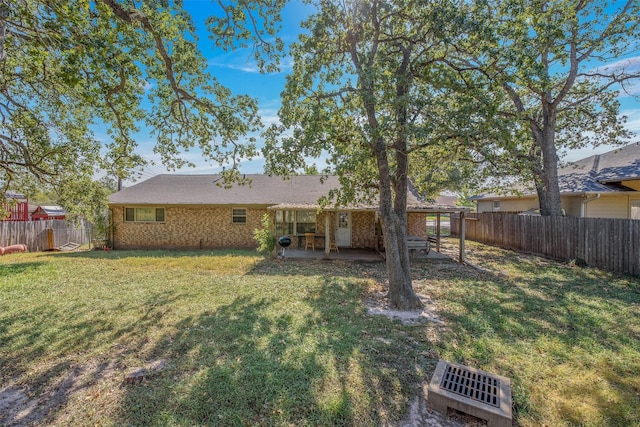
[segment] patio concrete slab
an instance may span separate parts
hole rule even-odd
[[[374,250],[366,249],[341,248],[339,252],[333,251],[326,255],[323,250],[285,249],[285,259],[298,260],[312,260],[316,259],[331,260],[356,261],[367,262],[380,262],[384,261],[384,254]],[[412,255],[412,260],[417,261],[448,262],[454,262],[454,260],[448,256],[431,249],[430,254],[425,254],[417,252]]]
[[[358,249],[344,248],[337,252],[333,251],[326,255],[323,250],[319,250],[289,249],[285,250],[285,259],[298,260],[311,260],[315,259],[334,260],[362,261],[373,262],[379,262],[384,260],[381,254],[375,251],[366,249]]]

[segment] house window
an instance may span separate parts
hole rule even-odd
[[[296,211],[296,226],[297,234],[300,235],[306,233],[315,233],[316,229],[316,211]]]
[[[316,231],[316,211],[314,210],[303,211],[283,210],[276,210],[275,218],[276,220],[276,235],[280,236],[285,235],[299,235]]]
[[[294,234],[293,233],[294,227],[295,211],[290,211],[276,210],[276,236],[290,235]]]
[[[165,222],[165,212],[164,208],[151,208],[148,207],[144,208],[125,208],[125,222]]]
[[[247,222],[247,209],[243,208],[236,208],[232,209],[232,223],[235,224],[246,224]]]
[[[493,201],[493,210],[495,211],[500,210],[501,206],[501,202],[499,201]]]

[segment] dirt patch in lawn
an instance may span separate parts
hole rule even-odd
[[[15,381],[10,381],[0,386],[0,426],[25,426],[47,422],[47,417],[52,415],[65,417],[60,410],[73,400],[92,399],[97,397],[101,393],[100,389],[106,387],[116,389],[127,386],[128,373],[119,362],[110,361],[101,363],[93,362],[69,367],[53,378],[44,375],[31,383],[29,387],[19,384]],[[144,372],[140,377],[136,376],[136,382],[143,381],[145,377],[165,368],[167,362],[165,359],[151,362],[140,368],[135,368],[132,372]]]
[[[391,306],[388,296],[388,292],[376,292],[369,295],[365,300],[365,304],[367,311],[370,315],[383,315],[392,319],[396,319],[400,321],[404,324],[412,324],[429,321],[442,324],[443,322],[438,315],[435,305],[430,297],[418,295],[425,308],[418,310],[399,310]]]
[[[0,425],[23,426],[40,423],[51,413],[63,407],[75,395],[91,387],[103,379],[114,376],[117,370],[113,362],[70,366],[61,374],[51,376],[44,374],[33,382],[30,387],[11,381],[0,386]]]

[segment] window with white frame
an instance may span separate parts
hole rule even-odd
[[[493,210],[495,211],[500,210],[501,206],[501,202],[499,201],[493,201]]]
[[[125,221],[128,222],[165,222],[165,208],[145,207],[136,207],[134,208],[125,208]]]
[[[247,209],[245,208],[233,208],[232,211],[232,223],[235,224],[246,224],[247,222]]]

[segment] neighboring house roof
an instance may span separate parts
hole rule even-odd
[[[66,215],[66,212],[62,207],[58,206],[38,206],[33,213],[45,213],[49,216],[62,216]]]
[[[223,188],[221,175],[196,175],[162,174],[112,194],[109,198],[110,205],[258,205],[277,206],[283,209],[309,209],[318,207],[318,200],[323,196],[327,196],[330,190],[339,188],[338,176],[303,175],[291,176],[288,180],[278,176],[259,175],[245,175],[251,180],[251,184],[241,185],[235,183],[229,188]],[[421,209],[437,208],[437,206],[424,202],[410,186],[408,194],[408,209]],[[375,207],[361,205],[350,207],[354,209],[370,209]]]
[[[460,198],[456,195],[446,195],[440,194],[435,199],[436,204],[446,205],[456,206]]]
[[[573,194],[619,192],[635,191],[624,186],[624,181],[640,179],[640,141],[602,154],[592,156],[569,163],[565,167],[558,169],[558,177],[561,194]],[[516,195],[492,194],[475,195],[472,199],[501,198],[512,198]],[[521,195],[536,195],[535,191],[525,190]]]

